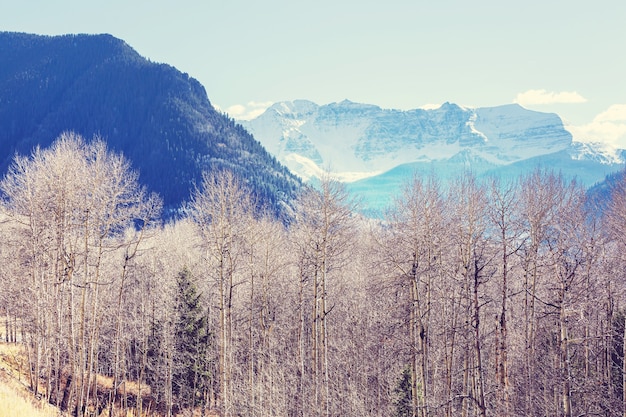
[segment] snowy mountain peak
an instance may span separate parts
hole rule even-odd
[[[386,171],[400,165],[417,161],[432,161],[449,159],[463,150],[472,149],[473,154],[493,164],[502,165],[548,153],[570,148],[572,138],[557,115],[530,111],[516,104],[487,108],[471,109],[447,102],[436,109],[393,110],[383,109],[375,105],[358,103],[347,100],[320,106],[306,99],[297,101],[276,103],[258,118],[242,123],[272,153],[292,170],[306,179],[311,175],[311,169],[302,170],[304,158],[322,170],[330,170],[339,176],[348,173],[350,178],[362,178]]]
[[[315,111],[319,106],[311,101],[305,100],[293,100],[295,101],[287,102],[289,101],[279,102],[274,104],[266,110],[266,112],[258,117],[263,117],[263,115],[268,114],[276,113],[283,116],[300,114],[303,115],[309,114]]]
[[[567,131],[558,115],[527,110],[518,104],[510,104],[494,107],[470,108],[447,102],[438,107],[407,110],[392,110],[346,100],[321,106],[305,99],[291,102],[276,103],[257,119],[241,122],[264,146],[293,172],[305,180],[311,180],[328,170],[339,180],[347,182],[350,190],[358,194],[369,209],[377,210],[383,207],[398,190],[401,183],[416,172],[427,174],[434,172],[443,178],[453,178],[468,169],[479,175],[497,175],[510,178],[539,166],[555,169],[568,176],[577,177],[584,184],[590,185],[603,179],[605,175],[621,168],[625,160],[623,151],[592,144],[573,143],[571,134]]]
[[[623,150],[612,147],[604,143],[591,143],[573,142],[569,153],[574,160],[587,161],[594,161],[604,165],[621,164],[626,163],[626,158],[625,151]]]

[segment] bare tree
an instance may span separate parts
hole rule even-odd
[[[37,307],[29,332],[31,339],[29,349],[34,377],[41,374],[40,368],[45,363],[47,384],[46,395],[56,394],[55,402],[74,411],[78,415],[84,414],[87,410],[95,375],[102,317],[101,291],[111,288],[112,277],[103,277],[103,262],[114,261],[109,256],[119,245],[117,238],[138,219],[149,221],[157,212],[147,218],[140,215],[158,207],[158,203],[149,202],[125,158],[108,151],[103,143],[96,138],[90,144],[74,133],[65,133],[47,150],[36,149],[30,157],[17,157],[0,186],[6,198],[5,205],[13,220],[23,228],[25,247],[29,248],[25,264],[29,268],[34,299]],[[38,391],[39,377],[30,379],[34,390]],[[64,358],[69,358],[69,372],[65,369]]]
[[[248,188],[230,171],[204,173],[202,187],[194,192],[190,206],[192,218],[197,225],[201,237],[207,264],[207,279],[216,286],[217,294],[217,307],[219,314],[218,326],[219,336],[219,386],[218,405],[225,416],[232,416],[234,395],[232,383],[233,361],[233,304],[236,289],[241,283],[238,279],[238,269],[241,269],[246,247],[245,240],[249,233],[254,214],[255,204]]]
[[[111,152],[96,138],[90,142],[68,132],[49,149],[36,149],[29,157],[17,157],[0,186],[4,199],[1,206],[0,295],[5,341],[24,343],[28,364],[23,369],[34,392],[75,415],[164,415],[191,414],[231,416],[399,416],[594,415],[616,416],[625,414],[625,273],[626,188],[619,182],[603,217],[590,216],[583,189],[550,171],[538,170],[513,182],[480,182],[469,173],[443,187],[435,176],[411,179],[384,219],[365,219],[356,214],[356,206],[342,185],[326,176],[316,189],[306,189],[295,203],[292,222],[283,223],[262,214],[245,182],[228,171],[206,173],[189,206],[189,216],[153,229],[161,205],[138,185],[138,178],[123,157]],[[110,388],[97,382],[108,378]]]
[[[626,171],[622,171],[610,188],[610,198],[605,211],[604,222],[604,229],[609,239],[613,242],[617,249],[612,252],[615,258],[619,260],[622,265],[625,263],[624,255],[624,249],[626,245]],[[622,415],[626,417],[626,319],[622,319],[624,322],[621,335],[622,343],[622,351],[616,353],[621,357],[622,367],[621,371],[622,377],[619,383],[622,389],[619,394],[622,398],[622,402],[621,407],[622,411]],[[612,348],[613,355],[615,355],[614,348]]]
[[[476,407],[476,415],[486,416],[486,374],[483,362],[485,354],[485,331],[483,321],[484,316],[483,307],[491,302],[490,296],[485,291],[487,281],[493,276],[492,256],[487,234],[487,206],[486,191],[483,185],[479,184],[473,175],[465,174],[456,181],[451,188],[449,200],[455,220],[452,231],[454,237],[456,273],[462,292],[461,299],[465,312],[465,316],[462,336],[466,345],[466,356],[464,360],[464,387],[461,406],[462,415],[468,415],[468,409]]]
[[[335,307],[332,301],[333,291],[332,278],[338,274],[349,260],[351,246],[354,233],[354,205],[342,184],[326,176],[320,183],[319,191],[311,189],[304,192],[298,199],[296,211],[296,222],[293,226],[293,241],[298,249],[298,255],[300,291],[300,309],[301,333],[299,337],[301,349],[301,387],[305,386],[304,379],[311,378],[312,384],[311,400],[301,405],[310,409],[316,415],[332,415],[330,390],[331,368],[329,361],[329,315]],[[308,352],[303,351],[306,339],[310,341]],[[305,366],[305,357],[308,357],[309,366]],[[302,400],[305,401],[305,393],[301,392]],[[307,331],[310,336],[304,335]]]
[[[387,234],[380,240],[381,246],[382,263],[388,267],[390,276],[397,280],[398,290],[406,296],[404,310],[409,315],[404,319],[408,333],[409,368],[411,373],[411,386],[412,412],[414,416],[429,416],[429,400],[433,393],[431,381],[432,368],[430,350],[433,344],[432,323],[433,304],[435,295],[434,282],[441,271],[440,264],[446,240],[447,228],[444,202],[436,178],[431,176],[425,181],[415,176],[404,188],[402,196],[395,201],[395,206],[388,216],[389,228],[382,228]]]
[[[496,334],[495,375],[497,391],[498,406],[502,411],[503,415],[510,415],[512,411],[511,399],[512,391],[510,376],[511,370],[509,354],[509,334],[508,330],[510,313],[509,301],[515,291],[511,281],[513,269],[515,267],[514,256],[523,240],[520,231],[517,207],[519,203],[513,182],[505,183],[496,179],[492,179],[489,184],[489,194],[488,217],[490,224],[489,228],[500,258],[500,263],[497,267],[500,278],[499,311],[496,317]]]

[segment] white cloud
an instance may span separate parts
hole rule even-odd
[[[534,89],[518,94],[514,100],[514,103],[517,103],[523,106],[536,105],[561,104],[583,103],[588,100],[575,91],[571,92],[564,91],[562,92],[550,92],[544,89]]]
[[[626,104],[615,104],[611,106],[607,110],[601,113],[594,118],[594,122],[626,122]]]
[[[273,104],[272,102],[257,102],[251,101],[244,105],[240,104],[233,105],[225,109],[226,113],[233,118],[239,120],[250,120],[255,118],[262,114],[265,110]]]
[[[605,111],[597,115],[592,122],[584,125],[576,126],[571,125],[566,127],[572,134],[575,141],[582,142],[599,142],[617,149],[626,149],[626,104],[616,104],[611,106]]]

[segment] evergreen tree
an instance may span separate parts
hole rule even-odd
[[[173,359],[172,382],[172,393],[182,407],[193,407],[202,403],[208,390],[210,377],[209,364],[207,354],[210,337],[206,316],[203,311],[201,303],[201,298],[193,281],[189,270],[185,267],[177,276],[178,290],[176,301],[178,318],[175,328],[175,351]]]
[[[147,350],[147,360],[145,372],[146,374],[146,383],[150,386],[153,393],[158,402],[165,402],[166,397],[167,371],[167,366],[164,349],[163,330],[163,323],[152,316],[150,326],[150,333],[148,337]]]
[[[396,410],[395,417],[413,417],[414,415],[412,408],[412,392],[411,369],[407,366],[403,372],[398,384],[394,391],[397,397],[394,403]]]

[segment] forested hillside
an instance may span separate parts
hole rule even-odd
[[[45,36],[0,32],[0,172],[4,174],[14,154],[29,154],[35,146],[48,147],[62,132],[71,131],[90,139],[95,135],[100,136],[114,151],[123,152],[140,174],[140,182],[162,197],[166,209],[175,210],[189,198],[195,184],[200,184],[202,171],[227,168],[250,185],[253,192],[280,214],[301,183],[283,167],[242,127],[213,108],[204,89],[196,80],[168,65],[150,62],[142,57],[124,42],[109,35],[87,35]]]
[[[65,135],[50,148],[16,160],[0,187],[3,193],[0,257],[0,290],[5,342],[24,346],[25,373],[34,393],[74,415],[176,415],[196,409],[197,415],[244,416],[573,416],[588,415],[621,416],[626,405],[624,394],[625,244],[626,192],[623,180],[616,182],[602,219],[588,206],[584,189],[550,171],[535,171],[511,181],[480,181],[467,174],[444,189],[433,176],[413,179],[381,222],[361,219],[341,184],[324,178],[318,191],[304,191],[295,202],[294,221],[287,225],[258,211],[247,185],[227,170],[208,173],[192,197],[186,217],[164,226],[150,220],[158,218],[159,200],[143,192],[125,159],[98,142],[87,143],[75,135]]]

